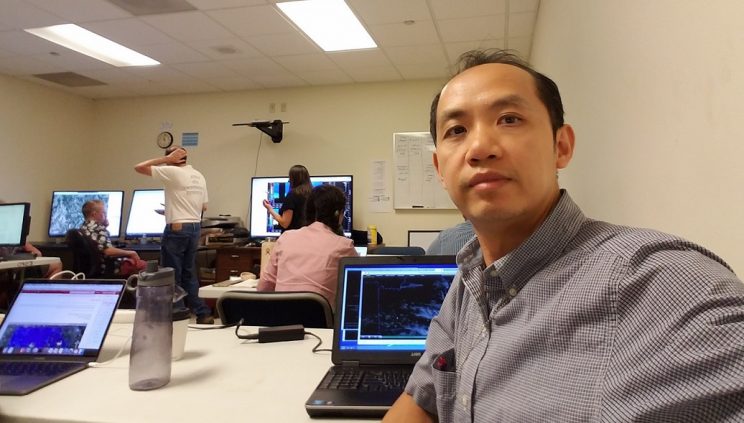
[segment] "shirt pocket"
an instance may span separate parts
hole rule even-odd
[[[434,361],[432,365],[432,375],[436,394],[438,419],[439,422],[448,422],[453,421],[456,395],[459,376],[456,365],[455,349],[450,349],[438,356]]]

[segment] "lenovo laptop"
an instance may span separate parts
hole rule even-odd
[[[84,369],[99,356],[106,335],[125,285],[125,280],[44,280],[28,279],[24,283],[0,326],[0,395],[24,395]]]
[[[402,393],[411,371],[424,350],[430,321],[438,312],[457,270],[454,256],[367,256],[342,258],[339,267],[339,281],[332,353],[333,365],[305,404],[309,416],[381,417]]]

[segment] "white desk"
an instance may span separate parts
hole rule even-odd
[[[29,267],[49,265],[51,264],[58,263],[61,261],[59,257],[38,257],[34,259],[24,260],[20,260],[0,261],[0,270],[23,269]]]
[[[232,291],[251,291],[255,293],[258,280],[245,280],[231,285],[222,287],[213,285],[204,286],[199,288],[198,296],[205,299],[219,299],[225,292]]]
[[[0,422],[98,422],[102,423],[195,422],[219,421],[230,422],[341,422],[354,420],[338,420],[310,419],[304,408],[305,402],[331,364],[330,352],[312,353],[311,349],[317,343],[317,339],[308,336],[302,341],[259,344],[255,341],[239,340],[234,335],[234,328],[201,331],[189,328],[184,357],[179,361],[173,362],[170,384],[157,390],[141,392],[131,391],[128,386],[128,347],[123,355],[105,367],[89,368],[28,395],[18,397],[0,396]],[[132,324],[113,324],[109,332],[100,361],[111,359],[131,333]],[[332,329],[309,329],[323,338],[323,347],[331,348]],[[240,331],[255,332],[256,328],[249,327]]]

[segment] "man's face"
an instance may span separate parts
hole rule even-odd
[[[93,213],[93,217],[94,221],[103,226],[108,226],[109,223],[107,219],[107,213],[105,208],[104,205],[100,204],[98,205],[97,205]]]
[[[514,66],[502,64],[485,64],[468,69],[451,80],[442,91],[436,112],[437,145],[434,162],[443,185],[464,216],[475,224],[535,225],[549,212],[558,195],[557,169],[567,166],[573,151],[573,131],[567,126],[559,129],[555,144],[547,109],[538,97],[534,80],[528,72]]]

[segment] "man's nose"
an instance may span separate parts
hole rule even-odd
[[[502,156],[501,142],[497,133],[490,125],[484,123],[476,125],[468,132],[469,143],[467,155],[467,161],[471,163],[479,162],[485,160],[496,159]]]

